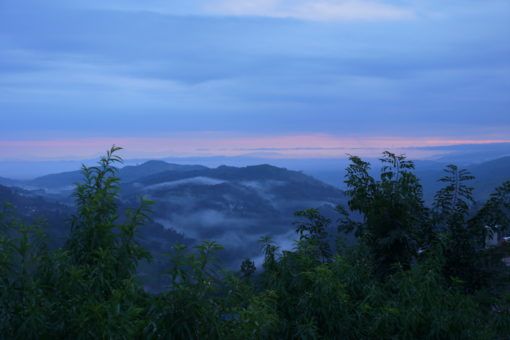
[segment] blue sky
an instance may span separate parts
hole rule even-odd
[[[353,148],[423,146],[510,141],[510,2],[499,0],[407,1],[349,0],[191,0],[184,1],[0,0],[0,159],[90,157],[114,142],[127,146],[132,157],[214,155],[235,155],[269,150],[289,157],[334,156]]]

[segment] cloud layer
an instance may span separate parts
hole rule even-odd
[[[215,14],[241,16],[259,16],[279,18],[290,18],[302,20],[318,21],[371,20],[390,20],[409,19],[415,16],[414,10],[401,6],[393,5],[378,1],[352,0],[224,0],[205,6],[206,11]]]
[[[96,157],[99,152],[107,149],[114,144],[120,145],[125,148],[124,155],[129,158],[135,158],[141,155],[150,158],[163,158],[170,155],[176,157],[205,157],[219,155],[230,157],[247,156],[266,159],[344,158],[347,153],[354,153],[361,156],[376,157],[387,149],[408,154],[414,158],[421,158],[439,154],[438,150],[448,149],[456,146],[475,145],[481,146],[496,143],[507,143],[505,147],[510,147],[510,139],[492,139],[486,138],[470,139],[463,138],[459,139],[435,137],[418,137],[410,138],[375,136],[338,136],[323,134],[266,135],[248,135],[213,133],[192,133],[188,132],[166,137],[129,137],[48,139],[0,140],[0,150],[3,150],[0,160],[16,159],[23,154],[26,158],[44,160],[57,158],[78,160]]]
[[[0,5],[0,157],[14,154],[8,143],[28,141],[77,140],[126,140],[130,138],[170,138],[212,132],[221,140],[233,136],[255,136],[261,141],[267,136],[311,136],[324,135],[361,141],[369,139],[419,141],[437,140],[507,140],[510,132],[510,47],[508,43],[510,14],[510,4],[506,1],[405,1],[337,1],[331,0],[269,1],[166,1],[160,0],[124,1],[3,0]],[[284,148],[329,148],[330,144],[319,145],[306,141],[297,145],[271,145]],[[267,148],[261,142],[248,148]],[[189,152],[183,147],[175,153]]]

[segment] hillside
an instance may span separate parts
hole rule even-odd
[[[40,192],[34,192],[23,190],[18,188],[6,187],[0,185],[0,208],[7,204],[14,208],[13,212],[16,217],[21,219],[26,223],[33,224],[41,227],[47,235],[48,244],[52,247],[59,247],[63,246],[70,233],[70,223],[74,210],[67,205],[57,203],[52,200],[40,195]],[[177,243],[192,244],[194,240],[187,238],[170,228],[165,228],[160,224],[151,222],[138,230],[136,238],[146,249],[150,251],[154,258],[150,263],[145,262],[141,263],[139,270],[140,274],[144,277],[144,284],[154,290],[161,289],[166,281],[162,269],[166,264],[166,260],[165,255],[173,244]],[[119,210],[124,211],[129,206],[121,205]]]
[[[69,234],[69,228],[67,223],[71,215],[71,210],[65,205],[52,202],[35,193],[17,188],[7,187],[0,185],[0,209],[6,204],[12,205],[15,215],[19,217],[28,223],[35,223],[41,226],[47,232],[50,243],[55,246],[61,246]]]
[[[470,166],[468,168],[476,178],[473,183],[473,185],[477,193],[482,200],[489,196],[493,189],[505,181],[510,180],[510,157],[505,157],[494,160]]]
[[[257,241],[261,236],[270,235],[287,248],[291,248],[294,237],[293,212],[312,207],[320,208],[326,215],[334,217],[334,207],[338,204],[346,201],[342,191],[302,173],[268,165],[241,167],[222,166],[215,168],[209,168],[197,165],[182,165],[172,164],[161,161],[150,161],[136,166],[127,166],[118,170],[122,188],[120,196],[123,205],[130,206],[136,205],[142,196],[152,199],[156,202],[154,209],[154,220],[165,228],[176,231],[189,239],[212,239],[224,245],[230,250],[224,254],[225,259],[231,259],[233,264],[238,257],[258,254],[259,246]],[[80,170],[44,176],[23,183],[23,187],[44,196],[49,201],[72,205],[73,200],[70,196],[75,184],[83,179]]]
[[[482,201],[486,200],[496,187],[500,185],[504,182],[510,179],[510,156],[476,164],[468,165],[460,168],[465,168],[475,176],[475,180],[469,182],[470,186],[474,187],[474,196],[477,201]],[[443,169],[446,164],[430,162],[425,166],[420,166],[417,163],[417,169],[416,173],[420,179],[424,187],[424,192],[425,198],[428,202],[432,201],[435,193],[441,188],[442,184],[438,181],[443,175]]]
[[[9,186],[13,186],[19,184],[19,181],[14,180],[2,177],[0,177],[0,185]]]
[[[336,205],[345,201],[344,192],[301,173],[268,165],[238,167],[221,166],[213,169],[207,168],[189,171],[168,171],[138,179],[122,186],[124,200],[134,201],[137,197],[145,196],[156,201],[154,215],[157,222],[172,228],[191,238],[198,239],[213,239],[226,246],[229,250],[226,257],[234,259],[240,256],[255,256],[258,252],[257,240],[263,235],[272,235],[277,241],[286,242],[285,247],[291,247],[294,236],[293,224],[295,211],[311,207],[321,208],[324,213],[332,216]]]
[[[182,172],[205,169],[205,167],[197,165],[184,165],[172,164],[161,161],[153,160],[134,166],[126,166],[119,169],[119,178],[124,182],[129,182],[137,179],[143,177],[157,174],[165,171]],[[79,169],[75,171],[72,171],[41,176],[29,181],[11,181],[11,185],[22,185],[26,187],[46,189],[53,192],[69,192],[74,188],[75,184],[81,181],[82,177],[82,173]]]
[[[278,243],[288,248],[292,247],[294,211],[312,207],[320,208],[324,214],[336,220],[334,208],[337,204],[345,203],[345,196],[342,191],[303,173],[265,164],[245,167],[221,166],[213,168],[197,165],[180,165],[157,161],[150,161],[136,166],[127,166],[118,170],[121,181],[121,199],[123,204],[133,205],[143,196],[155,200],[154,218],[157,223],[167,229],[176,231],[189,239],[212,239],[228,247],[225,258],[233,260],[241,256],[256,256],[258,249],[257,239],[265,235],[272,235]],[[21,184],[26,189],[32,189],[24,192],[43,196],[48,201],[72,205],[71,193],[75,184],[82,179],[81,171],[76,171],[44,176]],[[510,178],[510,156],[466,167],[477,177],[472,183],[475,188],[475,198],[479,201],[485,200],[495,187]],[[416,172],[422,182],[426,201],[430,203],[442,184],[437,180],[443,176],[443,163],[428,161],[417,161]],[[20,182],[3,180],[10,185],[19,185]],[[339,180],[343,177],[339,172]]]

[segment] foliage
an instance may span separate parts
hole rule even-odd
[[[300,221],[296,223],[296,231],[299,237],[302,242],[301,246],[305,245],[309,247],[311,251],[311,256],[319,259],[323,262],[330,260],[332,256],[332,253],[328,241],[327,228],[331,222],[331,220],[321,215],[319,209],[308,209],[294,213],[296,217],[300,217],[306,219],[306,222]]]
[[[510,256],[508,247],[486,248],[483,242],[487,234],[509,229],[510,183],[504,183],[478,211],[472,199],[472,189],[466,184],[473,176],[454,166],[448,166],[441,181],[446,186],[437,194],[433,209],[428,209],[423,203],[421,186],[413,171],[414,165],[404,157],[387,152],[383,154],[380,175],[376,180],[370,173],[370,164],[353,155],[346,176],[348,208],[340,207],[342,230],[356,232],[359,244],[334,248],[328,230],[331,220],[314,208],[297,212],[296,230],[298,239],[293,250],[281,250],[268,236],[261,239],[263,262],[261,271],[257,273],[254,261],[245,258],[238,273],[226,271],[219,265],[218,254],[222,248],[214,242],[205,242],[192,248],[177,244],[169,250],[168,273],[170,284],[164,292],[152,295],[144,290],[137,274],[138,263],[151,257],[136,241],[135,234],[150,218],[150,201],[142,199],[140,205],[122,215],[118,212],[118,193],[120,188],[115,165],[123,160],[116,155],[120,148],[113,147],[96,167],[83,167],[84,181],[75,190],[77,212],[71,223],[72,231],[65,248],[52,250],[47,247],[42,227],[27,224],[15,218],[8,207],[0,209],[0,339],[76,338],[81,339],[286,339],[372,339],[427,338],[504,339],[510,334],[510,300],[507,268],[501,262],[502,256]]]
[[[256,271],[256,267],[254,262],[253,261],[249,259],[245,259],[241,264],[241,271],[242,277],[246,278],[250,278]]]
[[[347,218],[340,227],[348,231],[354,230],[358,236],[366,242],[377,265],[378,274],[383,277],[391,273],[398,267],[409,268],[418,247],[418,236],[427,222],[426,210],[423,202],[421,186],[417,178],[413,173],[414,164],[402,155],[399,156],[386,151],[381,159],[382,165],[379,180],[374,179],[369,173],[370,165],[355,156],[350,156],[351,163],[348,168],[345,182],[348,188],[346,192],[349,197],[348,205],[351,211],[361,214],[363,221],[357,222]]]
[[[465,182],[473,180],[474,178],[466,169],[460,169],[455,165],[448,165],[445,169],[446,175],[439,180],[440,182],[445,183],[445,187],[440,190],[435,196],[434,208],[435,208],[439,216],[439,218],[447,222],[452,222],[451,219],[462,218],[469,212],[470,204],[474,203],[473,194],[473,188],[466,185]]]

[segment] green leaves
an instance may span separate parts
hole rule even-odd
[[[454,165],[449,165],[444,169],[446,175],[439,180],[446,185],[435,195],[434,207],[440,220],[447,221],[450,219],[463,219],[468,212],[470,207],[474,202],[473,195],[473,188],[466,185],[465,182],[473,180],[475,178],[466,169],[460,169]]]
[[[256,268],[255,264],[252,260],[248,259],[246,259],[241,263],[241,267],[240,270],[243,277],[243,278],[248,279],[256,272]]]
[[[344,182],[347,186],[346,194],[350,197],[348,204],[349,208],[353,211],[357,211],[362,213],[368,209],[368,207],[376,192],[376,184],[374,179],[369,174],[370,168],[370,164],[361,160],[360,157],[349,155],[349,159],[351,163],[346,170],[346,177]]]
[[[13,338],[42,338],[62,336],[76,338],[132,338],[139,334],[143,323],[140,317],[145,308],[138,300],[144,299],[141,289],[135,282],[137,263],[150,255],[136,242],[135,235],[137,227],[147,222],[150,214],[150,201],[142,200],[138,208],[128,210],[124,223],[118,223],[118,200],[119,182],[114,165],[123,161],[116,153],[121,149],[113,146],[95,167],[83,167],[84,182],[76,186],[75,195],[77,212],[72,222],[72,233],[64,249],[49,252],[38,229],[24,225],[18,221],[10,221],[9,226],[20,226],[1,235],[5,245],[0,250],[0,258],[5,264],[5,280],[0,287],[1,297],[0,311],[6,323],[0,325],[0,333]]]
[[[504,233],[510,231],[510,180],[500,185],[491,195],[489,199],[478,212],[470,221],[470,224],[475,228],[477,227],[486,227],[478,230],[482,233],[480,235],[484,240],[487,235],[492,236],[496,233]]]
[[[301,241],[300,246],[303,247],[309,247],[311,251],[310,255],[323,262],[331,259],[332,253],[327,236],[327,228],[331,222],[331,220],[321,215],[317,209],[308,209],[306,210],[295,212],[295,216],[303,219],[306,221],[299,221],[295,223],[296,227],[296,231],[299,235]]]
[[[413,172],[414,164],[402,155],[398,156],[389,152],[384,152],[381,161],[380,179],[376,180],[369,174],[370,164],[355,156],[350,156],[351,163],[347,169],[345,182],[348,188],[346,192],[349,198],[348,205],[352,212],[361,214],[362,222],[354,221],[348,218],[348,214],[344,211],[340,227],[349,231],[354,229],[357,236],[367,243],[374,259],[378,263],[377,268],[382,278],[393,270],[393,266],[402,266],[408,268],[416,253],[419,235],[423,226],[427,221],[426,209],[423,202],[421,185]]]
[[[204,242],[192,248],[176,244],[170,253],[168,273],[172,283],[163,293],[151,294],[143,290],[136,275],[139,262],[150,258],[150,254],[137,243],[137,230],[150,220],[152,202],[142,197],[139,205],[120,214],[118,207],[119,180],[115,165],[123,161],[116,153],[121,149],[113,146],[95,167],[83,167],[84,182],[77,185],[75,194],[77,211],[72,223],[72,235],[63,249],[49,250],[40,228],[18,221],[7,208],[0,211],[0,338],[153,339],[313,339],[466,338],[470,339],[505,338],[510,330],[510,298],[504,294],[510,282],[504,277],[508,272],[500,258],[509,251],[505,248],[486,249],[480,241],[485,236],[484,231],[501,231],[509,228],[510,182],[505,183],[497,189],[479,211],[473,211],[472,190],[464,183],[473,177],[454,166],[447,167],[443,182],[446,186],[437,194],[434,213],[423,205],[421,186],[413,172],[414,164],[403,156],[384,152],[378,179],[370,176],[370,164],[352,155],[346,178],[349,209],[338,207],[342,226],[356,231],[360,241],[356,246],[332,249],[327,231],[331,221],[314,208],[297,212],[295,228],[299,238],[293,250],[281,250],[270,237],[261,238],[263,270],[256,272],[255,261],[246,258],[241,265],[241,272],[229,272],[221,268],[218,257],[222,247],[214,242]],[[352,211],[359,215],[357,219],[351,218]]]

